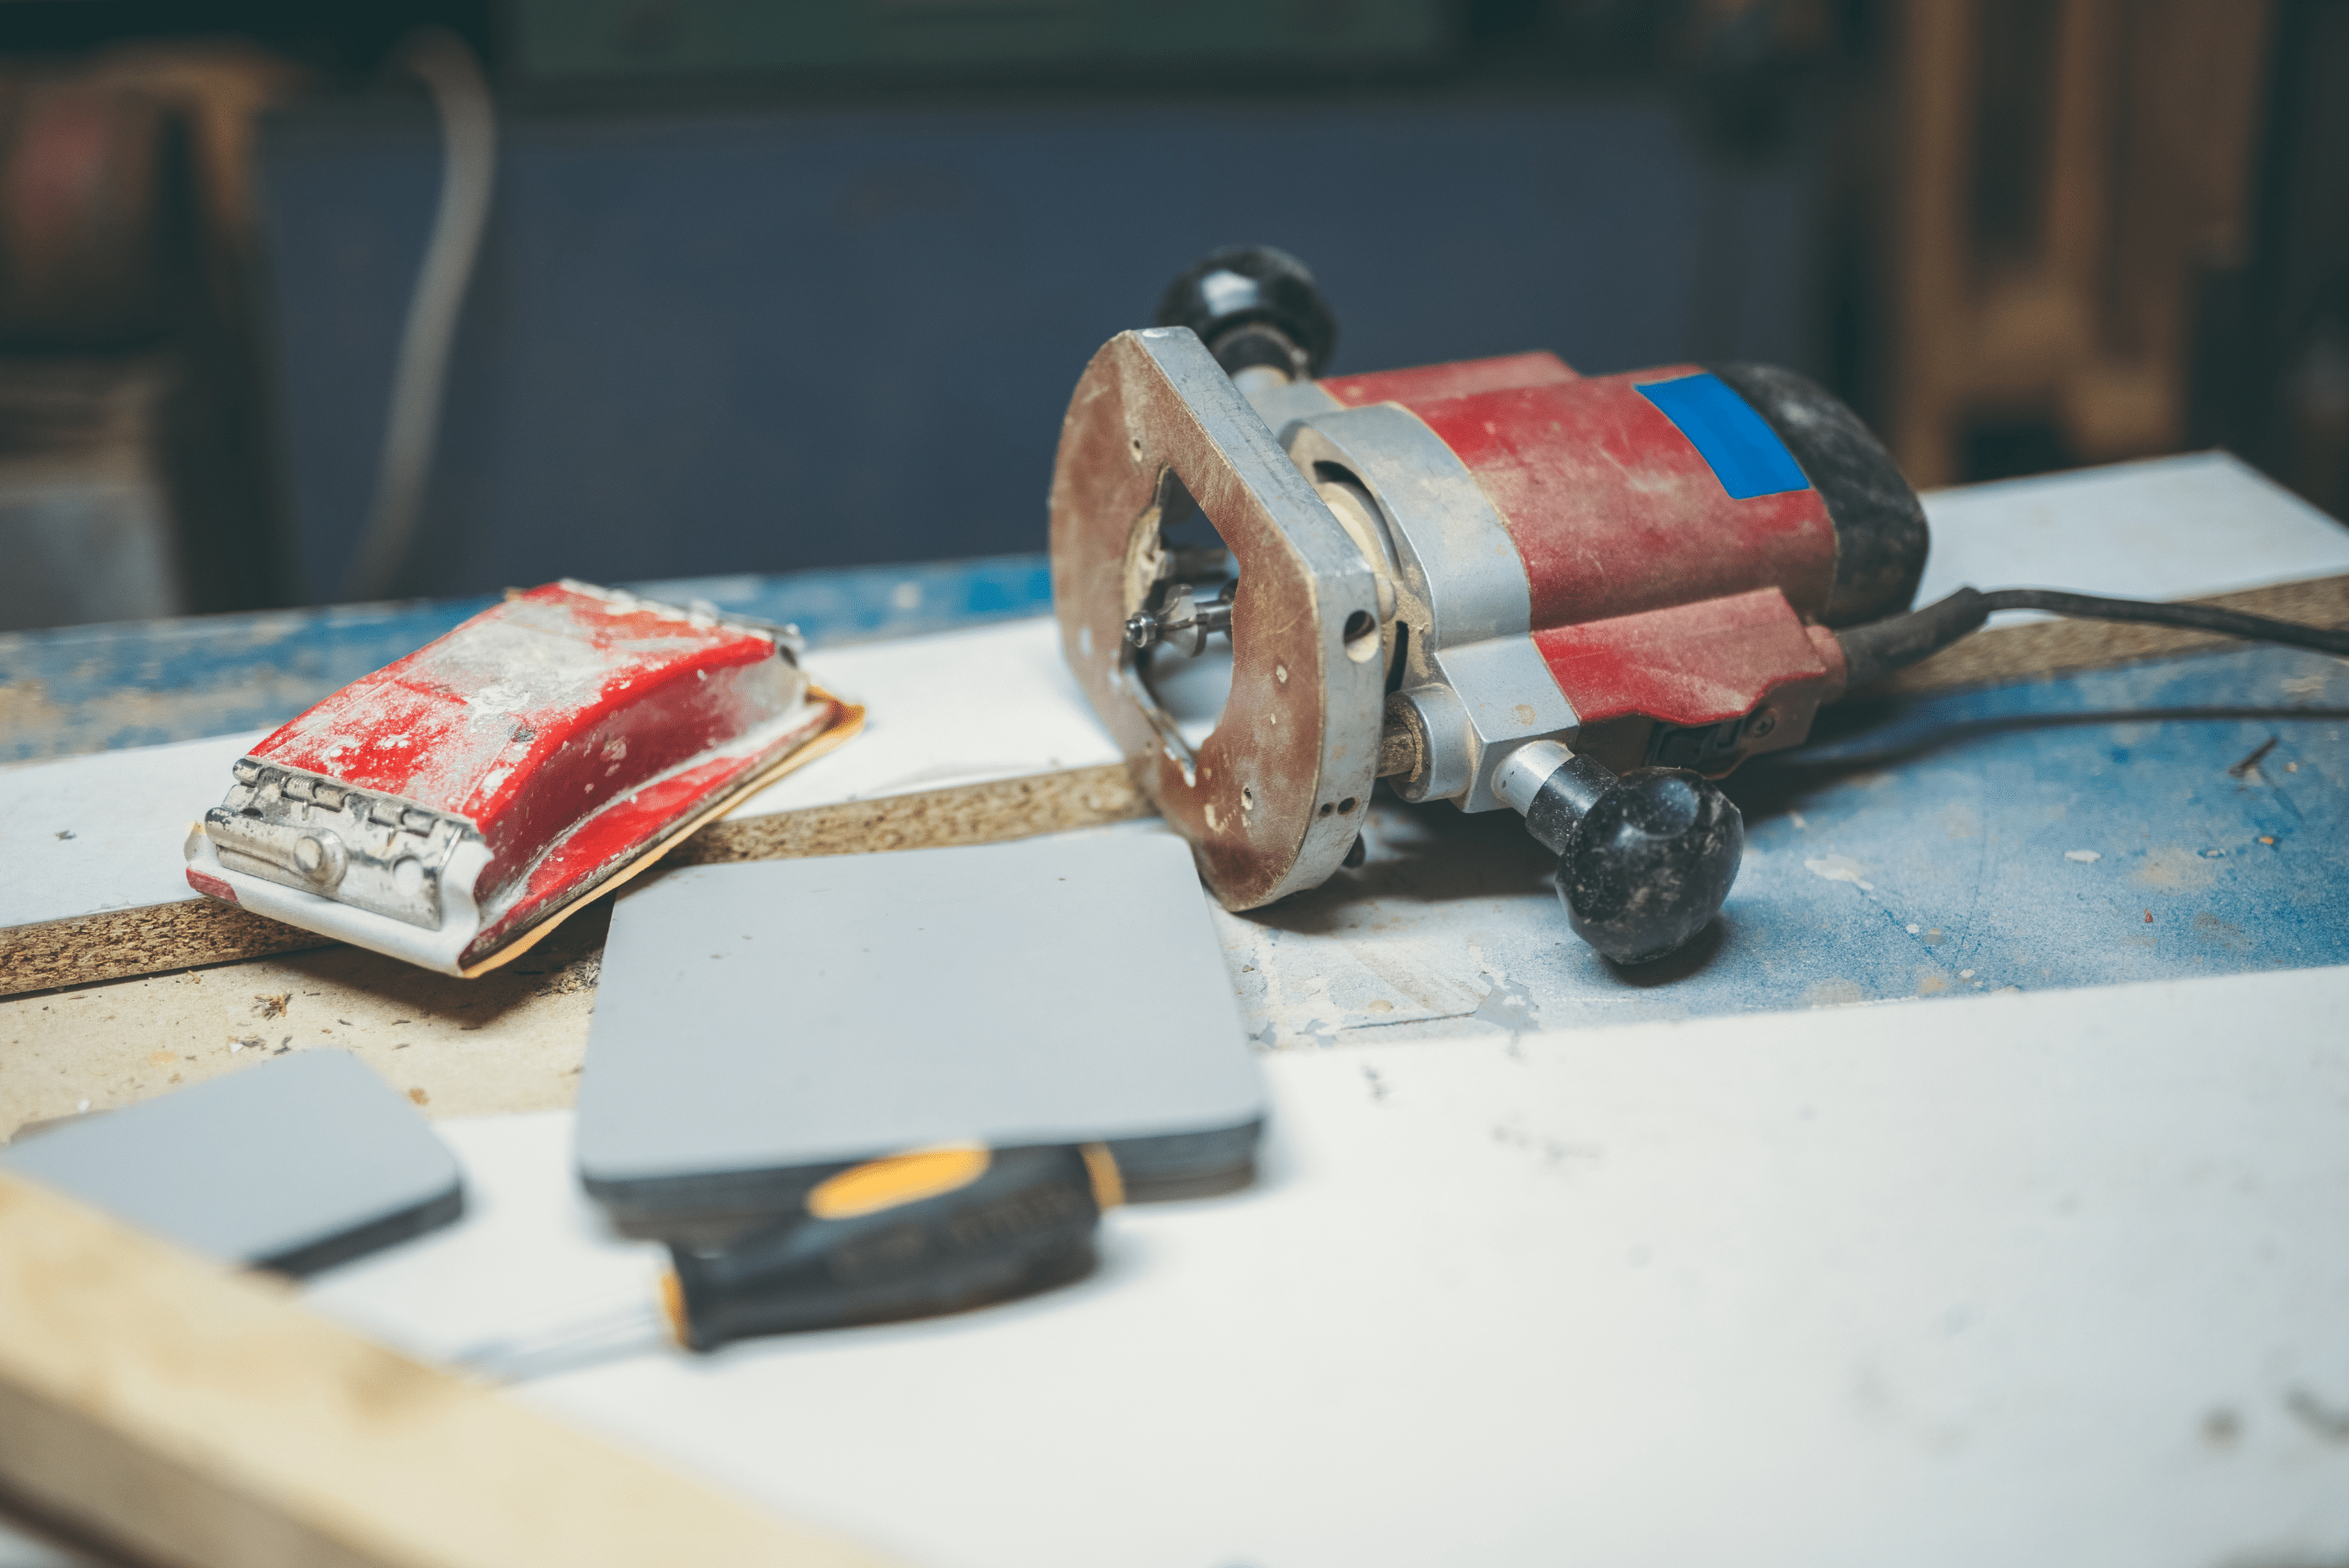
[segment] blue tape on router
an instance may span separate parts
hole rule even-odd
[[[1704,457],[1732,500],[1809,489],[1809,481],[1775,431],[1734,390],[1709,373],[1642,385],[1636,389],[1672,421]]]

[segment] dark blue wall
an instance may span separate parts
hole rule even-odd
[[[1362,370],[1548,346],[1588,371],[1728,355],[1808,361],[1801,306],[1813,186],[1805,160],[1737,175],[1707,164],[1661,102],[1553,106],[1431,104],[1284,109],[1226,105],[784,112],[508,122],[493,227],[465,317],[413,591],[461,595],[568,575],[607,581],[974,555],[1041,548],[1051,459],[1068,390],[1100,341],[1145,317],[1165,279],[1208,247],[1241,239],[1281,244],[1314,266],[1341,316],[1336,370]],[[273,321],[289,484],[307,594],[333,597],[371,495],[395,343],[438,185],[438,136],[420,106],[412,110],[307,108],[272,121],[262,152]]]

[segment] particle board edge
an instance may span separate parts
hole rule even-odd
[[[1133,819],[1149,814],[1149,806],[1121,764],[1111,763],[722,820],[702,828],[666,857],[666,864],[685,865],[989,843]],[[193,893],[186,900],[0,929],[0,995],[77,986],[336,945],[331,940]]]
[[[1869,699],[1918,696],[1966,688],[2025,683],[2151,660],[2253,646],[2236,639],[2179,628],[2132,623],[2061,619],[1984,629],[1863,692]],[[2257,587],[2185,601],[2333,629],[2349,628],[2349,573]]]

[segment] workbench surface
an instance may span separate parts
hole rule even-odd
[[[1113,1214],[1098,1273],[1073,1289],[964,1318],[743,1347],[701,1362],[652,1354],[552,1380],[524,1396],[922,1561],[948,1564],[1131,1562],[1207,1568],[1536,1560],[1973,1562],[1994,1557],[2121,1563],[2318,1562],[2349,1553],[2349,662],[2243,648],[1842,714],[1817,745],[1735,778],[1751,844],[1723,921],[1697,951],[1650,972],[1612,972],[1564,935],[1541,855],[1512,819],[1379,805],[1364,868],[1270,910],[1216,918],[1277,1106],[1263,1180],[1240,1195]],[[468,1165],[475,1206],[456,1230],[325,1277],[317,1305],[431,1353],[645,1273],[645,1250],[603,1233],[570,1178],[568,1115],[567,1105],[597,973],[596,924],[584,919],[511,973],[460,984],[342,949],[0,1001],[0,1110],[102,1106],[287,1048],[343,1044],[425,1097]],[[2349,570],[2349,535],[2224,458],[2200,457],[1929,497],[1937,537],[1928,596],[1965,582],[2171,595]],[[0,638],[14,754],[41,756],[262,726],[461,616],[463,606]],[[744,580],[698,595],[810,623],[819,647],[841,628],[940,630],[1041,608],[1036,562],[818,581]],[[1006,693],[1008,726],[1030,705],[1063,723],[1067,692]],[[985,635],[1008,650],[1051,630],[1008,624]],[[0,847],[36,825],[0,817]]]

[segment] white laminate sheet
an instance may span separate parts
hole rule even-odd
[[[522,1396],[706,1475],[941,1568],[1401,1568],[1736,1562],[1762,1568],[1976,1568],[1987,1562],[2123,1568],[2336,1563],[2349,1556],[2349,968],[1264,1055],[1275,1108],[1260,1184],[1227,1198],[1113,1211],[1096,1275],[1041,1298],[946,1318],[750,1343],[705,1359],[656,1350],[529,1386]],[[462,1227],[320,1280],[315,1307],[433,1354],[620,1291],[649,1290],[656,1252],[607,1237],[573,1179],[568,1114],[443,1124],[478,1202]]]

